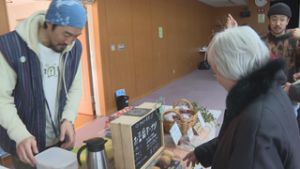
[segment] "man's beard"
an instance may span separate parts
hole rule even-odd
[[[58,53],[62,53],[63,52],[65,48],[58,49],[58,46],[63,45],[63,46],[67,46],[67,44],[61,44],[53,45],[53,42],[50,47],[51,47],[52,50]]]
[[[282,28],[278,26],[275,26],[272,31],[273,33],[273,34],[277,35],[281,34],[286,30],[284,29],[283,29],[279,32],[277,32],[273,31],[277,28]]]

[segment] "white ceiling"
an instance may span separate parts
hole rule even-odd
[[[247,5],[249,4],[245,1],[249,1],[247,0],[197,0],[211,6],[216,7],[221,7],[236,6]]]

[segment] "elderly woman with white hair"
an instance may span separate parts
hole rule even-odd
[[[242,26],[226,30],[216,35],[213,39],[208,48],[208,59],[216,75],[218,82],[227,90],[228,94],[226,101],[226,109],[224,115],[224,120],[218,137],[210,141],[195,148],[195,150],[186,155],[187,165],[199,163],[205,167],[211,167],[215,169],[300,169],[300,148],[299,133],[295,116],[291,102],[281,85],[285,83],[286,77],[283,71],[286,67],[286,63],[281,59],[275,59],[269,60],[270,54],[267,47],[254,30],[247,26]]]

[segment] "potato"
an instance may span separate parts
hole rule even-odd
[[[160,169],[162,168],[155,166],[153,166],[149,169]]]
[[[165,155],[169,157],[171,161],[174,157],[174,153],[168,150],[165,150],[162,155]]]
[[[166,155],[162,155],[159,160],[159,162],[162,162],[163,163],[163,167],[164,169],[168,168],[169,164],[171,163],[171,159],[167,156]]]

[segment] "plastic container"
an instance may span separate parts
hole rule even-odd
[[[37,169],[77,169],[78,167],[78,165],[76,155],[75,153],[71,152],[61,148],[56,147],[52,147],[42,152],[35,156],[37,162],[36,165]]]

